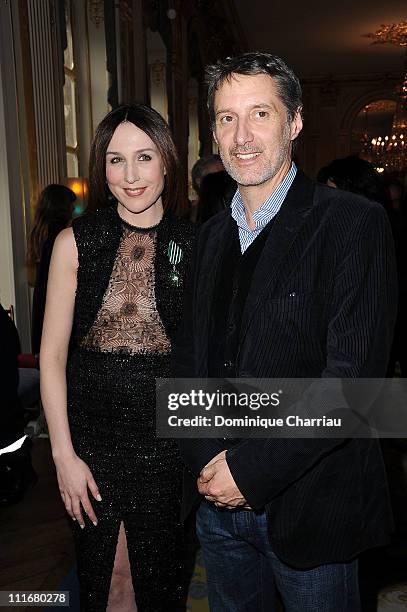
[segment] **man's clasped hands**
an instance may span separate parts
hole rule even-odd
[[[226,451],[224,450],[218,454],[203,468],[197,480],[199,492],[204,495],[206,500],[214,502],[217,507],[231,509],[239,507],[244,507],[250,510],[250,507],[238,488],[227,463],[226,458]]]

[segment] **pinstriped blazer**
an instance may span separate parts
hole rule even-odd
[[[397,300],[397,285],[392,237],[384,208],[361,197],[316,184],[299,171],[277,216],[255,271],[245,306],[240,330],[237,369],[240,376],[280,378],[357,377],[381,377],[385,375],[393,331]],[[378,441],[373,440],[247,439],[227,451],[227,462],[238,487],[252,508],[267,510],[270,540],[276,554],[287,564],[304,569],[325,563],[346,561],[367,548],[385,543],[393,527],[385,473]],[[229,209],[209,220],[201,229],[186,297],[184,320],[174,352],[174,372],[179,377],[206,377],[208,369],[208,338],[216,274],[227,232],[233,222]],[[191,440],[183,439],[178,442],[186,465],[185,482],[184,517],[200,501],[195,480],[200,471],[222,449],[222,441],[214,439]]]

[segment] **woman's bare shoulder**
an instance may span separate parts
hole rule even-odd
[[[68,227],[60,232],[57,237],[54,244],[53,257],[62,263],[64,261],[73,265],[74,265],[75,269],[78,267],[78,255],[76,243],[73,231],[71,227]]]

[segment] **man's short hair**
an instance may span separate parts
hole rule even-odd
[[[208,87],[208,96],[207,103],[212,127],[215,123],[214,100],[215,94],[219,87],[223,84],[225,80],[230,80],[232,74],[252,75],[263,74],[267,74],[275,80],[280,98],[286,108],[289,120],[292,121],[298,111],[302,112],[302,92],[299,80],[292,70],[285,63],[280,57],[268,53],[258,52],[250,52],[234,57],[228,57],[223,60],[219,60],[216,64],[207,66],[206,71],[206,83]]]
[[[220,156],[216,154],[212,154],[198,159],[193,166],[191,170],[191,174],[192,184],[194,189],[197,194],[199,194],[200,185],[201,181],[207,173],[208,175],[207,168],[214,164],[222,164]]]

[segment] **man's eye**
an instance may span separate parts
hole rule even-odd
[[[146,154],[141,154],[139,157],[139,161],[151,161],[152,157],[150,155]]]
[[[233,117],[231,116],[224,116],[220,118],[220,123],[223,124],[229,123],[233,121]]]
[[[256,118],[264,118],[268,117],[268,112],[263,110],[260,110],[256,112],[255,115]]]

